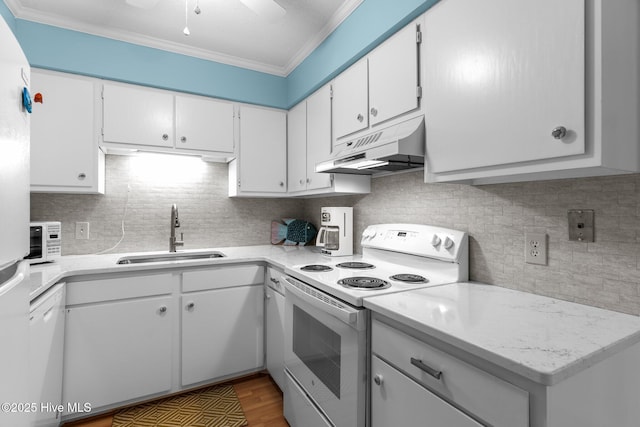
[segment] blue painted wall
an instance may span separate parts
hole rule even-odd
[[[0,0],[0,13],[11,26],[32,66],[86,75],[262,105],[288,109],[367,53],[394,32],[435,4],[437,0],[364,0],[360,6],[313,52],[286,78],[178,54],[19,19],[15,19],[4,3]]]
[[[14,33],[15,35],[15,19],[13,15],[4,2],[5,1],[0,1],[0,16],[6,21],[8,25]]]
[[[232,66],[119,41],[24,20],[16,19],[17,36],[29,61],[32,66],[163,88],[282,108],[286,106],[286,95],[287,91],[285,78]]]

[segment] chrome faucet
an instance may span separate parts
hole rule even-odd
[[[181,233],[181,239],[179,240],[176,239],[176,234],[175,229],[180,227],[177,204],[173,204],[171,208],[170,240],[169,241],[169,252],[176,252],[176,247],[180,246],[184,246],[184,240],[183,233]]]

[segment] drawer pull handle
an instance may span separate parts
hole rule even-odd
[[[415,358],[411,358],[410,360],[411,364],[417,367],[421,370],[425,372],[434,378],[438,380],[440,380],[442,376],[442,371],[438,371],[430,367],[425,364],[420,360]]]

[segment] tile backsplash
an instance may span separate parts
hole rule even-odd
[[[305,218],[318,225],[321,206],[354,206],[355,236],[359,236],[369,223],[418,223],[438,225],[468,231],[470,236],[470,279],[638,315],[640,310],[640,175],[560,180],[478,186],[455,184],[423,184],[423,172],[411,172],[372,179],[372,193],[368,195],[309,199],[232,199],[227,197],[227,165],[197,162],[180,171],[166,166],[153,175],[146,173],[136,157],[107,156],[107,192],[104,196],[81,195],[31,194],[31,220],[59,220],[63,222],[63,255],[96,253],[112,247],[121,237],[121,220],[125,218],[125,237],[114,252],[164,250],[168,249],[170,205],[177,202],[186,248],[215,247],[270,244],[270,221],[285,218]],[[592,243],[568,242],[567,213],[568,209],[594,209],[596,241]],[[524,263],[524,232],[539,232],[548,234],[548,265],[541,266]],[[90,221],[90,240],[74,240],[75,222]]]
[[[478,186],[455,184],[424,184],[422,171],[377,178],[372,181],[372,191],[370,195],[306,200],[305,209],[307,218],[317,217],[322,206],[354,206],[355,236],[360,235],[367,225],[378,223],[419,223],[436,225],[467,231],[470,236],[470,279],[483,282],[633,314],[640,315],[640,175],[560,180]],[[568,222],[567,213],[568,209],[593,209],[595,213],[595,243],[568,242]],[[548,237],[548,265],[543,266],[524,263],[524,232],[546,233]]]
[[[122,219],[124,213],[125,225],[125,236],[122,242],[112,253],[122,252],[168,250],[171,204],[177,203],[181,225],[175,232],[184,234],[185,249],[264,244],[270,244],[270,220],[303,216],[303,206],[299,200],[287,199],[242,199],[228,198],[228,168],[226,164],[216,163],[205,163],[194,157],[160,157],[160,164],[152,163],[156,169],[149,169],[148,159],[141,157],[115,156],[107,155],[106,160],[106,195],[31,194],[31,221],[52,220],[62,220],[63,255],[98,253],[114,246],[122,236]],[[90,222],[90,240],[75,240],[75,222]],[[164,165],[164,161],[178,162],[177,168],[173,163]]]

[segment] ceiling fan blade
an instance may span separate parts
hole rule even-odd
[[[143,9],[150,9],[154,7],[158,4],[160,0],[125,0],[127,4],[131,5],[131,6]]]
[[[240,0],[244,5],[258,15],[265,18],[269,20],[276,20],[280,18],[286,14],[286,10],[281,6],[274,0]]]

